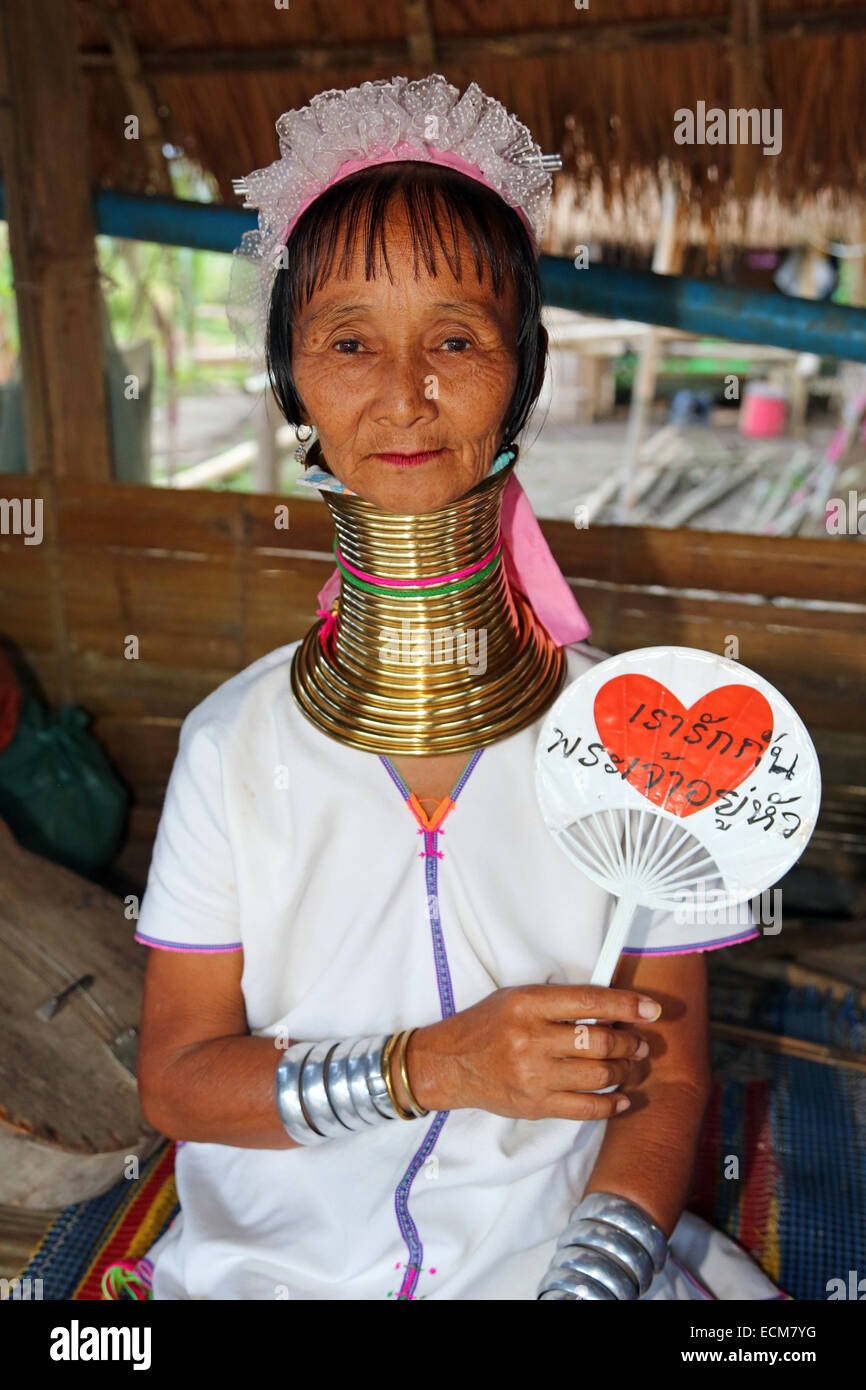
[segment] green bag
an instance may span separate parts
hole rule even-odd
[[[130,795],[114,773],[101,746],[85,729],[91,718],[82,707],[66,703],[53,715],[32,694],[24,700],[14,738],[0,754],[0,814],[22,847],[91,878],[95,876],[111,861],[123,832]]]

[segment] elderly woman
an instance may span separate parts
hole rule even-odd
[[[243,252],[259,276],[272,381],[282,412],[315,442],[306,473],[335,518],[337,571],[312,629],[222,684],[184,720],[136,935],[150,950],[138,1060],[144,1114],[176,1143],[180,1214],[136,1271],[155,1299],[486,1299],[773,1298],[780,1294],[743,1251],[684,1210],[710,1083],[704,949],[721,942],[701,926],[684,945],[668,917],[649,918],[608,988],[589,987],[611,900],[564,858],[544,827],[533,790],[533,755],[543,716],[561,689],[600,657],[578,640],[589,632],[514,479],[517,443],[542,386],[547,352],[536,264],[549,194],[549,167],[523,126],[473,85],[462,95],[437,75],[326,93],[278,122],[283,158],[244,183],[261,221]]]

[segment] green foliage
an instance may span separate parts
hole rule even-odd
[[[156,400],[165,399],[170,374],[178,385],[206,388],[218,381],[241,382],[249,368],[234,357],[234,339],[224,313],[231,257],[217,253],[98,236],[97,252],[113,334],[119,346],[147,336],[153,342]],[[219,362],[207,362],[207,354],[221,353]]]
[[[0,355],[6,355],[13,359],[19,353],[20,347],[11,258],[9,250],[8,223],[0,221]]]

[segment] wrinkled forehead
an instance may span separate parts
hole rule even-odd
[[[399,285],[404,291],[422,298],[463,300],[479,305],[489,304],[498,319],[517,315],[517,290],[511,274],[505,271],[497,294],[494,276],[478,241],[471,236],[458,213],[439,194],[419,208],[409,207],[396,189],[375,217],[371,208],[363,207],[352,215],[344,208],[336,210],[325,235],[317,238],[314,246],[306,247],[306,265],[298,287],[302,292],[297,307],[303,320],[325,299],[329,300],[362,287],[371,300],[387,298],[388,286]],[[490,235],[504,237],[503,228],[489,227]],[[382,291],[378,296],[374,286],[381,285]]]

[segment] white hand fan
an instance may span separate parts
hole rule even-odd
[[[812,741],[795,710],[767,681],[731,659],[691,648],[654,646],[604,660],[568,685],[546,715],[535,750],[536,789],[544,821],[562,849],[583,873],[619,900],[590,982],[608,987],[638,906],[670,910],[709,902],[733,906],[748,901],[775,883],[800,856],[814,829],[820,798],[820,769]]]

